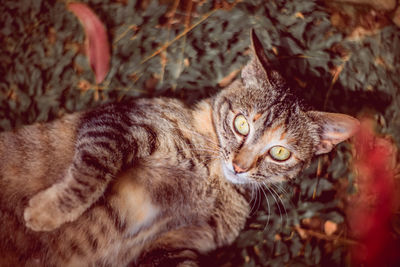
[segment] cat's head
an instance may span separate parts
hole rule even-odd
[[[221,91],[213,100],[213,119],[223,156],[222,168],[226,178],[233,183],[267,183],[283,181],[294,177],[305,167],[309,164],[313,156],[331,151],[334,146],[352,136],[359,126],[359,122],[352,117],[342,114],[313,111],[307,111],[290,91],[281,75],[271,67],[264,53],[263,48],[253,30],[251,34],[253,53],[251,61],[243,68],[240,79]]]

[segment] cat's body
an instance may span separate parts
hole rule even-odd
[[[253,32],[252,37],[256,54],[253,59],[242,71],[242,80],[238,80],[212,98],[201,101],[194,107],[188,107],[177,100],[165,98],[143,99],[125,103],[109,104],[91,111],[73,114],[51,123],[27,126],[19,130],[0,134],[0,208],[1,212],[0,237],[0,265],[53,266],[122,266],[130,263],[161,265],[182,263],[195,264],[197,253],[203,253],[232,242],[243,227],[250,209],[248,196],[251,188],[295,177],[310,161],[313,155],[328,152],[335,144],[348,138],[358,125],[355,119],[345,115],[305,111],[294,96],[288,92],[281,77],[267,65],[260,43]]]
[[[96,111],[114,110],[120,111],[123,105],[134,107],[134,114],[146,112],[146,120],[143,115],[138,119],[152,127],[156,118],[163,131],[154,130],[157,136],[157,150],[144,160],[140,160],[135,166],[120,174],[103,196],[86,212],[72,223],[66,223],[56,230],[47,232],[35,232],[24,227],[23,213],[29,199],[35,194],[61,180],[73,158],[76,139],[77,126],[84,115],[77,113],[51,123],[28,126],[16,132],[1,133],[0,144],[1,162],[7,162],[7,165],[1,165],[0,185],[2,189],[1,199],[2,209],[1,238],[2,248],[6,247],[23,262],[34,263],[36,258],[38,266],[59,266],[89,266],[91,262],[94,266],[126,264],[139,255],[143,248],[150,246],[157,247],[157,239],[179,249],[191,248],[200,252],[204,252],[219,246],[232,242],[244,224],[248,211],[248,204],[235,186],[222,178],[220,172],[207,151],[193,147],[211,147],[208,142],[216,142],[216,136],[202,124],[212,119],[210,107],[205,101],[199,107],[198,112],[193,111],[174,99],[143,99],[135,102],[108,106],[96,109]],[[235,206],[221,206],[221,200],[230,200]],[[221,216],[225,220],[218,220],[215,216]],[[164,243],[160,248],[168,247]]]

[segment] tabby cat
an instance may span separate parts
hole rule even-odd
[[[346,115],[305,110],[297,99],[286,86],[282,77],[269,64],[257,36],[251,32],[253,58],[243,69],[240,78],[214,96],[189,107],[178,100],[166,98],[142,99],[120,103],[108,104],[89,111],[72,114],[52,122],[36,124],[0,134],[0,256],[1,266],[123,266],[128,264],[150,266],[181,265],[196,266],[198,255],[231,243],[242,229],[249,214],[250,185],[277,183],[293,178],[308,164],[314,155],[328,152],[338,143],[350,137],[358,127],[358,120]]]

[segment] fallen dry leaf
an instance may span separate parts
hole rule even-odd
[[[295,230],[297,231],[299,235],[302,239],[306,239],[308,236],[305,230],[300,227],[301,226],[295,226]]]
[[[329,236],[330,236],[336,232],[338,227],[336,223],[328,220],[324,224],[324,232]]]
[[[70,3],[66,6],[80,21],[84,29],[86,37],[85,45],[86,47],[86,54],[89,60],[91,66],[95,74],[96,83],[98,84],[102,82],[106,76],[109,70],[110,52],[106,29],[105,27],[97,16],[86,4],[80,3]]]
[[[242,69],[239,69],[235,70],[230,73],[219,81],[218,85],[221,87],[225,87],[231,83],[240,71]]]

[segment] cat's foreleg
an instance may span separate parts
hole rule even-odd
[[[130,125],[129,130],[110,133],[106,131],[82,130],[78,139],[72,164],[69,167],[64,178],[57,183],[33,196],[30,200],[27,207],[24,212],[24,218],[26,222],[26,226],[35,231],[49,231],[57,228],[61,225],[66,222],[74,221],[95,202],[96,202],[103,193],[111,180],[127,165],[132,166],[137,159],[149,155],[154,151],[156,142],[155,133],[150,131],[148,125]]]

